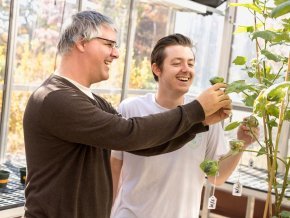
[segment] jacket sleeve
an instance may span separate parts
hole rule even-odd
[[[134,151],[129,152],[132,153],[136,155],[149,156],[157,155],[166,153],[171,152],[177,150],[182,147],[188,142],[194,138],[195,138],[196,134],[200,133],[201,132],[208,131],[209,127],[204,125],[200,123],[195,125],[190,129],[190,130],[178,137],[173,139],[172,140],[167,142],[163,145],[161,145],[151,148]]]
[[[41,125],[51,136],[74,143],[89,145],[102,148],[126,151],[133,151],[151,148],[157,146],[167,146],[171,149],[182,141],[190,140],[194,136],[196,129],[194,126],[204,120],[205,116],[202,108],[198,101],[194,101],[188,104],[176,108],[163,113],[151,115],[143,117],[138,117],[126,119],[97,103],[93,104],[86,96],[64,90],[50,92],[45,98],[41,106],[40,113],[41,117],[39,121]]]

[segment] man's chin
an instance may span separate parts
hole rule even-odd
[[[108,80],[109,78],[109,73],[105,73],[107,74],[103,74],[102,79],[102,81]]]

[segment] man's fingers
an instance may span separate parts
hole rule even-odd
[[[226,88],[227,86],[227,84],[223,83],[217,83],[211,87],[215,90],[217,90],[222,88]]]
[[[218,97],[219,96],[225,96],[226,95],[223,90],[219,90],[221,89],[215,91]]]
[[[229,116],[232,114],[232,110],[228,109],[223,109],[223,113],[227,114]]]
[[[218,103],[220,108],[225,108],[232,107],[228,105],[231,105],[232,100],[230,99],[226,99],[224,100],[223,100]]]
[[[227,87],[227,85],[222,83],[217,83],[199,95],[196,100],[198,100],[202,107],[203,107],[204,111],[206,117],[209,116],[223,108],[230,109],[231,109],[231,101],[230,97],[226,94],[225,95],[224,91],[221,89]],[[229,114],[227,111],[226,115],[228,116]]]

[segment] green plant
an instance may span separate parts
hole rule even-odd
[[[290,211],[281,211],[281,205],[283,201],[287,201],[285,198],[285,191],[290,188],[290,179],[289,175],[290,161],[290,156],[280,157],[280,150],[281,144],[279,144],[282,126],[285,122],[290,121],[290,109],[289,105],[290,91],[290,59],[283,55],[280,48],[275,50],[276,47],[289,48],[290,38],[290,0],[274,0],[274,6],[269,5],[270,1],[264,0],[253,0],[252,3],[233,3],[229,6],[247,8],[253,16],[254,25],[248,26],[242,26],[238,27],[236,32],[240,32],[247,33],[255,44],[256,50],[256,56],[252,60],[248,61],[246,57],[240,56],[236,57],[233,62],[236,65],[241,66],[249,79],[255,82],[251,83],[244,80],[235,81],[229,84],[225,91],[228,93],[237,93],[241,95],[245,105],[253,108],[253,115],[249,120],[231,122],[224,130],[229,131],[239,126],[242,122],[246,122],[251,132],[253,127],[257,125],[257,120],[254,116],[261,117],[263,122],[262,126],[264,133],[264,138],[261,140],[257,139],[259,146],[259,150],[253,151],[258,155],[266,155],[267,160],[268,180],[268,192],[263,217],[290,217]],[[285,170],[282,178],[277,178],[278,165],[282,165]],[[269,25],[272,21],[279,22],[281,27],[276,28]],[[236,149],[236,152],[241,152],[243,149]],[[272,202],[272,194],[275,195]],[[273,131],[275,127],[278,131]],[[276,136],[273,132],[277,132]],[[232,147],[232,150],[237,147]]]

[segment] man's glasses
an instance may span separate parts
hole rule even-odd
[[[99,39],[103,40],[107,42],[106,45],[112,49],[115,48],[119,48],[119,46],[116,41],[110,40],[105,38],[99,37],[94,37],[89,40],[95,39]]]

